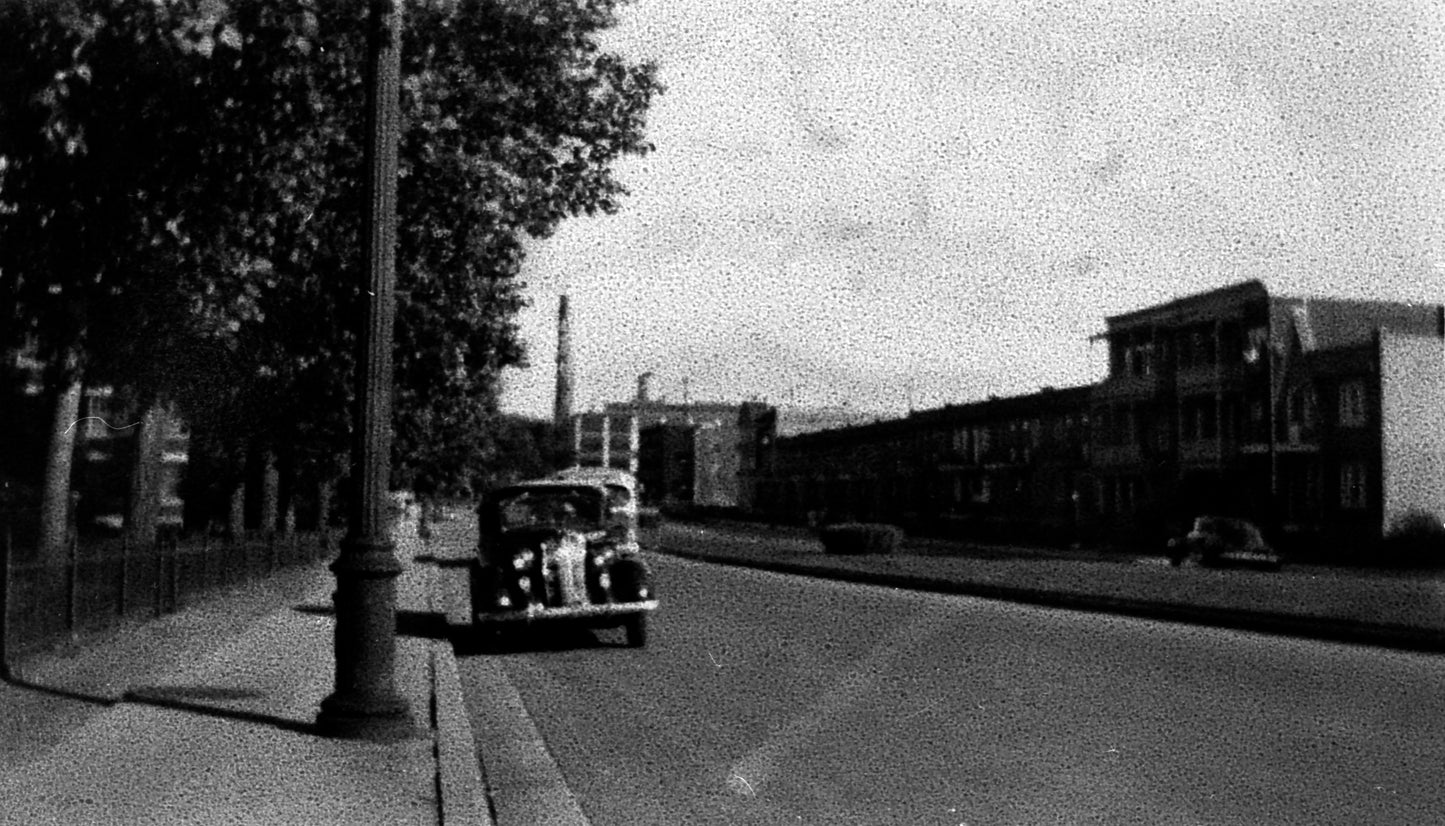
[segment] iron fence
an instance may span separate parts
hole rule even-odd
[[[153,542],[138,544],[126,536],[71,537],[64,559],[35,560],[33,549],[15,547],[10,530],[3,529],[4,580],[0,598],[0,648],[5,664],[37,650],[113,627],[127,620],[171,614],[213,590],[264,578],[286,567],[311,563],[334,555],[336,545],[332,532],[299,532],[230,538],[203,535],[184,537],[163,533]]]

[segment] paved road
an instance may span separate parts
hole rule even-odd
[[[594,824],[756,823],[989,824],[1096,823],[1125,824],[1413,824],[1445,822],[1445,789],[1437,780],[1445,755],[1445,658],[838,583],[657,557],[662,600],[647,650],[624,649],[613,632],[585,633],[500,658],[584,810]],[[486,702],[467,681],[484,654],[458,661],[469,704]]]

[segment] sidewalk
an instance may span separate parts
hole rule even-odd
[[[295,572],[303,598],[248,619],[209,647],[199,634],[214,633],[218,618],[194,607],[146,626],[146,632],[166,639],[160,648],[197,651],[193,659],[158,663],[139,683],[55,684],[55,669],[21,670],[22,684],[0,686],[0,708],[21,707],[41,716],[17,724],[43,730],[24,755],[11,751],[0,785],[0,824],[488,824],[492,822],[449,641],[434,595],[435,571],[411,522],[397,529],[397,554],[407,568],[397,581],[399,629],[395,665],[396,689],[409,703],[416,736],[396,743],[380,744],[324,738],[314,731],[319,702],[334,689],[334,625],[330,610],[335,578],[323,564]]]
[[[820,543],[802,530],[774,532],[750,525],[672,523],[664,551],[681,557],[910,589],[962,594],[1042,605],[1422,651],[1445,652],[1445,579],[1437,573],[1376,575],[1336,568],[1321,569],[1288,565],[1280,572],[1170,567],[1162,557],[1086,554],[1070,559],[1064,551],[1033,552],[1025,548],[985,548],[974,554],[967,545],[933,540],[919,544],[907,541],[899,554],[884,556],[834,556],[824,554]]]

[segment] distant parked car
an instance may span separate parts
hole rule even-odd
[[[1266,541],[1257,527],[1247,520],[1227,517],[1201,516],[1195,519],[1192,529],[1186,536],[1169,539],[1168,552],[1171,563],[1177,567],[1189,559],[1196,559],[1200,565],[1208,567],[1245,567],[1276,571],[1282,567],[1281,557]]]

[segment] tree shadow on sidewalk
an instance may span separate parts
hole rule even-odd
[[[295,720],[261,712],[209,704],[206,700],[219,702],[262,698],[265,694],[256,691],[218,686],[193,685],[173,686],[169,685],[132,688],[123,694],[122,702],[248,723],[264,725],[281,730],[308,735],[319,735],[320,731],[313,720]]]
[[[83,703],[105,707],[111,707],[122,701],[121,697],[101,695],[37,683],[7,668],[3,677],[5,683],[19,689],[35,692]]]
[[[6,683],[16,688],[104,708],[112,708],[125,704],[142,705],[258,724],[303,734],[319,734],[314,722],[293,720],[264,713],[207,704],[205,700],[220,702],[261,698],[262,694],[251,690],[213,686],[147,686],[128,689],[118,696],[110,696],[37,683],[11,671],[7,676]]]

